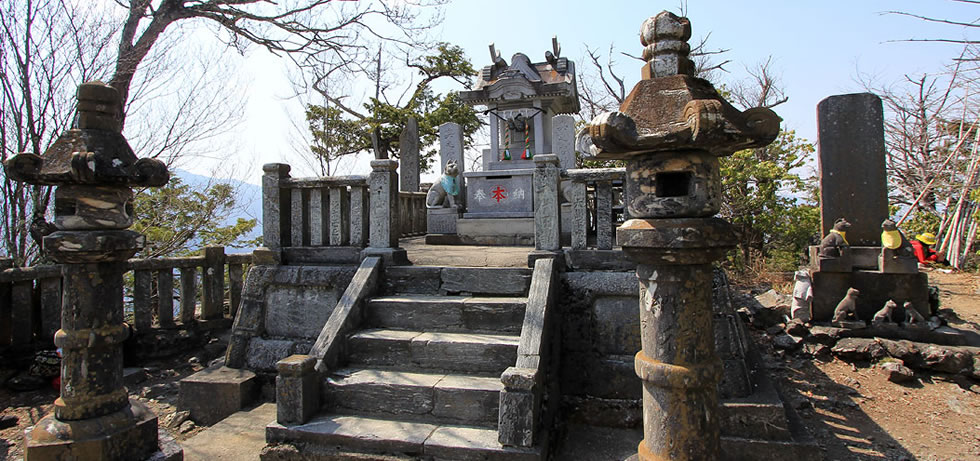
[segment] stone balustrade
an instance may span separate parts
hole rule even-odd
[[[401,191],[399,194],[399,228],[401,237],[425,235],[427,230],[426,192],[411,192]]]
[[[392,175],[398,162],[373,164],[374,176],[342,176],[294,178],[289,176],[290,165],[276,163],[264,165],[263,190],[263,244],[287,264],[320,263],[355,263],[360,262],[362,249],[375,247],[383,241],[383,248],[397,248],[390,241],[402,236],[421,235],[426,232],[425,192],[397,192],[397,176]],[[374,200],[386,203],[372,203],[372,191],[383,190],[394,194],[390,198],[375,194]],[[378,228],[374,238],[379,240],[372,245],[371,226],[380,226],[384,223],[389,223],[385,229]],[[395,220],[382,219],[379,213],[387,216],[395,212]],[[386,237],[390,232],[394,232],[393,237]]]
[[[172,329],[191,324],[233,318],[240,304],[245,267],[252,263],[252,254],[225,254],[224,246],[206,247],[200,256],[163,258],[129,259],[124,268],[133,275],[124,279],[133,281],[125,289],[131,296],[131,302],[127,303],[127,316],[137,335],[148,334],[157,329]],[[22,350],[51,348],[53,335],[61,326],[62,290],[62,265],[52,265],[25,267],[11,267],[10,259],[0,259],[0,347],[7,346]],[[230,306],[226,313],[225,302]]]
[[[553,376],[557,367],[552,349],[559,343],[560,327],[554,301],[558,291],[558,267],[554,258],[539,258],[534,261],[532,277],[515,365],[506,369],[501,376],[502,390],[499,397],[498,441],[504,446],[531,447],[539,442],[542,431],[543,422],[550,421],[557,409],[556,402],[557,389],[553,388],[557,381]]]
[[[303,262],[312,259],[356,259],[359,251],[368,244],[368,179],[364,176],[344,176],[301,178],[289,177],[290,166],[285,164],[266,164],[263,168],[263,246],[280,253],[287,262]],[[323,248],[337,249],[324,253]]]
[[[591,248],[599,250],[609,250],[613,249],[615,227],[625,219],[623,205],[623,183],[625,179],[625,168],[598,168],[594,169],[567,169],[562,176],[569,182],[563,187],[566,199],[572,206],[572,218],[567,221],[571,223],[571,249],[576,250],[583,250]]]

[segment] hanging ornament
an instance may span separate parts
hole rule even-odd
[[[530,140],[529,131],[530,125],[528,121],[524,118],[524,147],[521,159],[528,160],[533,158],[533,155],[530,150]]]
[[[504,140],[505,148],[501,160],[511,160],[511,155],[509,151],[510,144],[511,140],[511,132],[510,128],[509,123],[505,123],[505,142]]]

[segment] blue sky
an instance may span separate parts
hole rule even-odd
[[[694,39],[710,33],[710,47],[731,49],[724,57],[732,61],[718,83],[746,78],[745,69],[772,57],[772,68],[779,77],[790,101],[776,108],[787,127],[816,143],[815,109],[818,102],[830,95],[862,91],[855,78],[860,73],[874,75],[885,85],[901,80],[905,74],[939,73],[960,52],[958,45],[902,42],[909,38],[965,38],[969,32],[960,27],[927,23],[913,18],[882,13],[891,9],[964,21],[976,21],[980,7],[944,0],[851,0],[798,1],[784,0],[689,0],[687,15],[691,19]],[[677,12],[678,1],[556,1],[498,0],[494,2],[457,0],[445,8],[445,20],[434,36],[463,47],[476,68],[489,64],[488,43],[493,42],[506,60],[515,52],[523,52],[536,61],[543,60],[553,35],[559,36],[563,55],[575,61],[580,71],[586,64],[585,44],[605,52],[612,43],[620,50],[639,55],[638,31],[643,20],[665,9]],[[245,148],[240,153],[242,165],[248,164],[245,181],[257,183],[261,174],[261,164],[269,162],[292,163],[298,175],[308,174],[289,146],[290,116],[299,121],[303,115],[299,103],[281,99],[292,91],[285,76],[285,63],[258,49],[251,51],[242,71],[250,74],[251,86],[245,121],[235,134]],[[630,88],[639,77],[639,64],[624,57],[617,60]],[[353,173],[367,173],[366,165],[356,165]]]

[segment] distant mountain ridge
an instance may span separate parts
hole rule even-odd
[[[245,239],[252,239],[262,235],[262,190],[261,186],[230,178],[214,178],[195,174],[179,169],[171,171],[173,175],[181,179],[186,184],[196,189],[204,188],[210,184],[229,184],[236,189],[236,207],[240,209],[241,213],[234,213],[226,218],[221,224],[226,226],[235,224],[239,217],[246,219],[257,219],[257,224]],[[228,253],[239,253],[249,249],[229,249]]]

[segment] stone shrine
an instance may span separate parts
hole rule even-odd
[[[515,53],[508,65],[491,43],[490,50],[493,63],[483,68],[474,90],[460,92],[461,99],[471,105],[486,107],[491,134],[490,149],[483,150],[483,171],[463,172],[461,143],[442,143],[442,163],[458,157],[461,174],[460,195],[465,207],[457,226],[443,225],[437,226],[447,234],[453,228],[463,243],[508,244],[532,244],[534,208],[532,179],[536,155],[557,154],[562,169],[574,168],[574,119],[570,116],[580,110],[573,62],[561,56],[557,38],[553,38],[553,50],[545,53],[545,62],[534,63],[523,53]],[[430,211],[430,220],[435,215],[437,222],[444,222],[446,210]],[[440,126],[440,138],[444,130]]]

